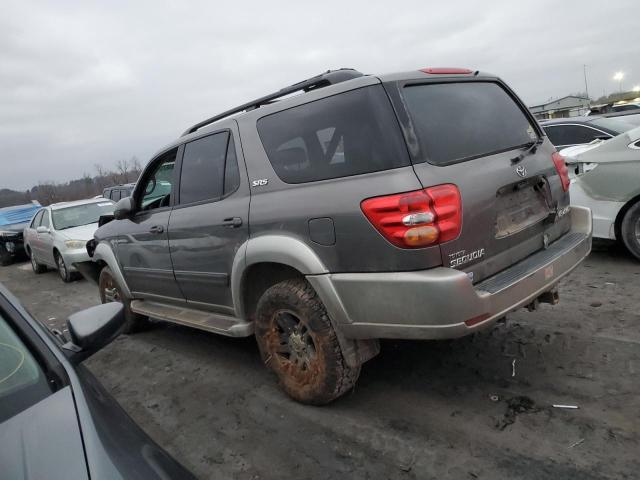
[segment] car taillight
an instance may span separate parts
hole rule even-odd
[[[445,242],[457,238],[460,234],[462,223],[462,209],[460,193],[455,184],[444,184],[415,191],[366,199],[361,202],[361,207],[365,215],[375,228],[391,243],[402,248],[420,248]]]
[[[569,190],[570,182],[568,170],[565,160],[557,151],[552,154],[552,159],[556,169],[560,177],[563,189],[565,192]]]

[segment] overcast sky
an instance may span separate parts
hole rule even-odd
[[[214,2],[162,1],[63,1],[40,2],[3,0],[0,17],[0,188],[27,189],[41,181],[66,181],[86,173],[94,175],[96,162],[110,168],[119,160],[138,156],[144,165],[151,155],[194,123],[220,111],[331,68],[353,67],[367,74],[416,69],[427,66],[458,66],[490,71],[503,77],[529,105],[584,90],[583,64],[587,64],[589,92],[595,98],[619,88],[612,78],[614,71],[625,71],[625,87],[640,84],[640,38],[637,21],[637,0],[614,0],[606,2],[543,0],[478,1],[474,0],[379,2],[373,0],[305,2],[249,1]]]

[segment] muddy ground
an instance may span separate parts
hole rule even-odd
[[[147,433],[202,479],[324,479],[353,478],[390,479],[602,479],[640,478],[640,264],[614,245],[599,243],[585,263],[561,283],[561,304],[534,312],[518,311],[489,331],[454,341],[422,342],[384,341],[381,355],[366,364],[355,390],[334,404],[321,408],[298,405],[282,395],[270,373],[263,368],[253,339],[233,339],[178,326],[159,324],[148,332],[122,337],[87,361],[89,367]],[[98,303],[96,287],[83,280],[64,285],[53,271],[35,277],[27,263],[0,268],[0,279],[42,323],[59,326],[70,312]],[[552,404],[578,405],[580,409],[557,409]]]

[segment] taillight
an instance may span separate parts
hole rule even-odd
[[[557,152],[552,153],[552,159],[556,169],[561,179],[562,187],[565,192],[569,190],[570,182],[568,170],[564,157]]]
[[[462,209],[460,193],[457,187],[452,184],[444,184],[415,191],[385,196],[370,198],[361,202],[361,207],[365,215],[375,228],[391,243],[402,248],[420,248],[445,242],[457,238],[460,234],[462,223]]]

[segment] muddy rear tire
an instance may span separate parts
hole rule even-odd
[[[106,265],[100,272],[98,283],[101,303],[118,302],[123,303],[125,316],[125,325],[122,332],[127,334],[137,332],[145,329],[149,323],[148,317],[133,312],[130,308],[130,299],[126,298],[111,269]]]
[[[631,254],[636,257],[636,259],[640,260],[640,201],[637,202],[628,209],[623,218],[620,229],[622,242]]]
[[[322,303],[311,286],[303,279],[285,280],[267,289],[258,302],[255,323],[256,338],[263,361],[278,376],[281,387],[290,397],[299,402],[307,404],[320,405],[331,402],[353,388],[360,373],[360,366],[352,368],[346,364],[334,329]]]

